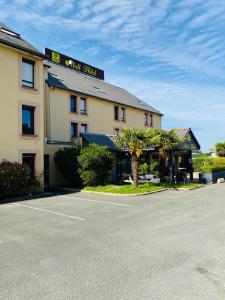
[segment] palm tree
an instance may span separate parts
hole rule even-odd
[[[163,130],[159,129],[157,130],[150,130],[148,131],[149,139],[149,143],[157,148],[159,152],[160,160],[160,181],[164,183],[165,177],[165,160],[168,156],[170,158],[171,168],[171,177],[173,182],[174,180],[172,161],[173,156],[172,151],[176,149],[183,141],[184,143],[184,139],[179,138],[176,130]]]
[[[218,142],[215,146],[217,155],[223,157],[225,157],[225,142]]]
[[[141,155],[143,151],[148,145],[148,138],[146,135],[146,131],[144,130],[132,129],[124,129],[126,128],[122,129],[120,135],[115,138],[115,141],[118,148],[123,150],[127,150],[130,152],[131,156],[131,163],[133,180],[133,184],[134,186],[138,186],[138,159],[140,155]]]

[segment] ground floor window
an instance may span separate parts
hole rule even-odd
[[[119,128],[115,128],[114,131],[114,135],[118,136],[119,134]]]
[[[87,131],[87,124],[81,124],[80,127],[80,133],[86,133]]]
[[[35,175],[35,154],[25,153],[22,156],[22,160],[23,164],[26,164],[28,168],[27,175],[30,177],[34,177]]]

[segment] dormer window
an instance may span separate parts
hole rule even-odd
[[[11,36],[18,38],[20,38],[20,35],[10,30],[5,28],[1,28],[0,31]]]
[[[105,92],[100,88],[95,86],[94,89],[99,93],[105,94]]]

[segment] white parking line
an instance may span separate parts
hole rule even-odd
[[[61,213],[59,213],[57,212],[44,209],[31,206],[23,204],[18,205],[20,206],[28,208],[35,210],[36,210],[48,213],[57,215],[66,217],[79,220],[82,221],[86,221],[86,219],[74,216]]]
[[[74,199],[85,201],[92,202],[94,202],[106,204],[120,206],[127,207],[131,208],[132,206],[130,205],[117,203],[111,202],[106,201],[98,200],[83,198],[76,197],[70,196],[65,196],[63,197]]]

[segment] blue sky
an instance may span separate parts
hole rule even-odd
[[[163,128],[170,128],[191,127],[202,146],[203,150],[210,148],[218,141],[225,140],[225,40],[224,36],[225,28],[225,0],[219,0],[108,0],[63,0],[38,0],[34,1],[26,0],[0,0],[0,20],[8,25],[41,50],[48,47],[88,63],[105,70],[106,81],[128,89],[140,98],[158,109],[164,114],[163,121]]]

